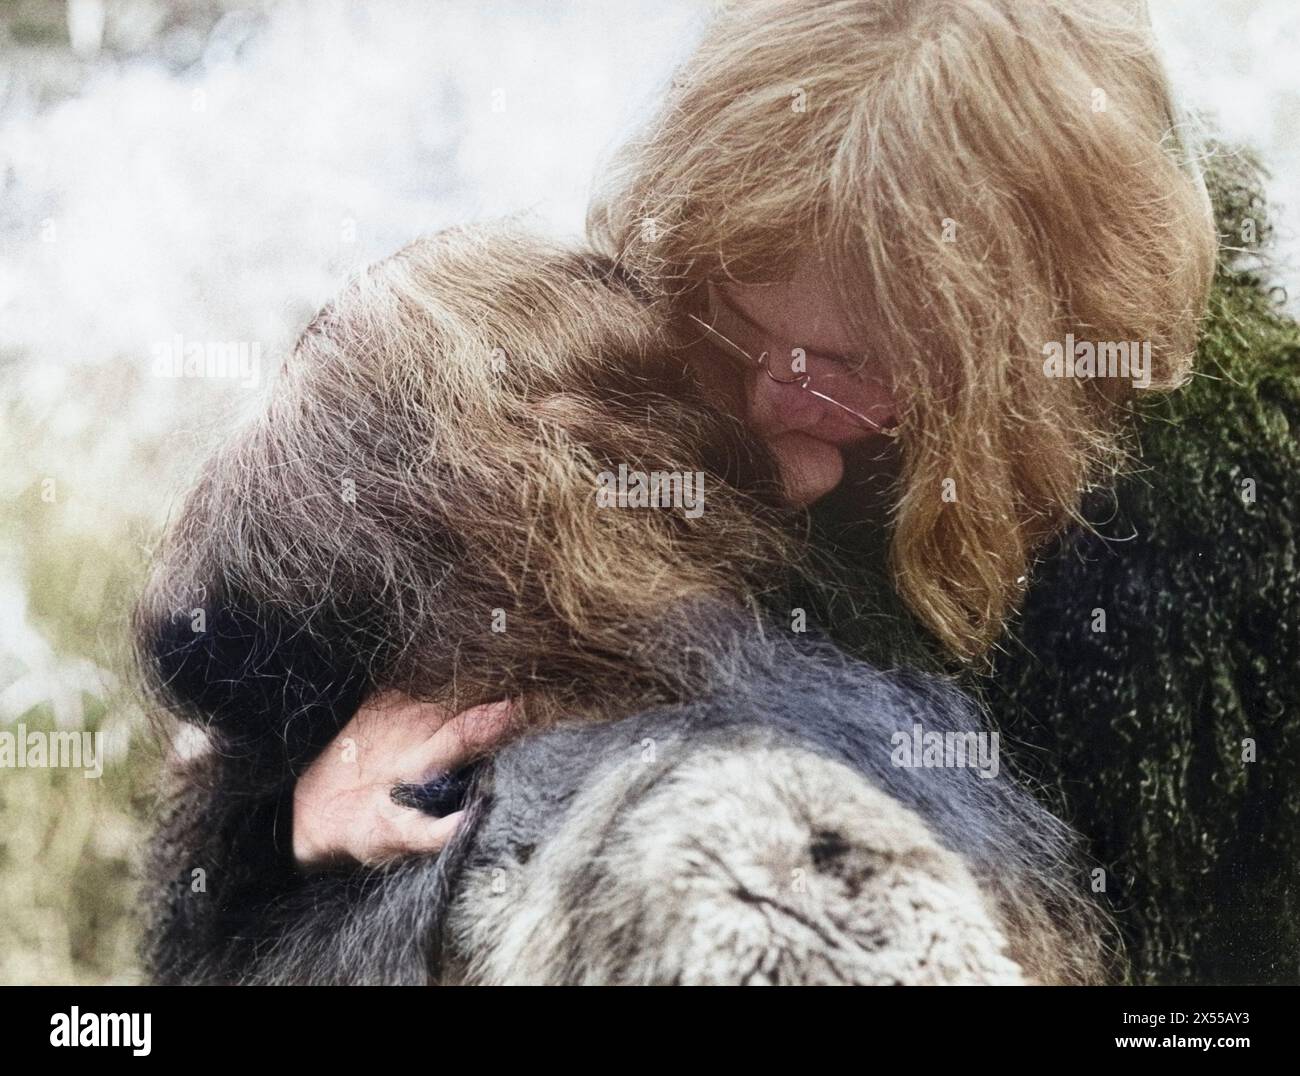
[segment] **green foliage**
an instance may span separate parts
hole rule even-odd
[[[80,771],[51,769],[6,770],[0,778],[0,898],[7,912],[0,919],[0,981],[10,984],[91,984],[135,981],[137,925],[134,920],[133,856],[140,839],[140,824],[129,803],[131,786],[145,780],[147,767],[117,763],[100,779],[86,779]],[[38,710],[23,718],[28,727],[51,728],[49,718]]]
[[[21,459],[19,449],[41,444],[45,432],[37,419],[12,403],[5,412],[4,470],[18,485],[0,514],[0,601],[11,646],[0,648],[0,688],[25,701],[7,707],[5,731],[70,729],[104,732],[107,760],[101,778],[86,778],[80,769],[0,768],[0,958],[0,984],[130,982],[137,975],[134,858],[142,839],[143,798],[157,769],[157,751],[136,703],[126,645],[125,616],[141,578],[142,553],[132,534],[141,523],[85,478],[96,438],[106,434],[106,423],[46,454]],[[47,500],[43,480],[48,469],[56,480]]]

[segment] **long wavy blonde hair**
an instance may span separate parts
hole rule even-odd
[[[873,353],[886,357],[902,397],[904,442],[890,553],[894,584],[919,618],[960,658],[985,654],[1018,604],[1037,548],[1079,515],[1082,492],[1122,465],[1128,380],[1044,376],[1043,348],[1065,339],[1150,342],[1150,388],[1175,388],[1189,372],[1217,249],[1209,202],[1155,51],[1144,4],[1131,0],[751,0],[722,6],[644,135],[627,146],[590,213],[592,241],[644,277],[679,314],[694,304],[704,281],[756,283],[786,279],[809,252],[824,260],[846,321]]]

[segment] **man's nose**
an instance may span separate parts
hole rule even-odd
[[[786,433],[806,430],[815,426],[825,417],[824,403],[797,385],[774,382],[765,372],[758,372],[750,382],[748,398],[748,421],[754,432],[763,437],[777,436]]]

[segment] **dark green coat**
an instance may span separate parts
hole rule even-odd
[[[1261,249],[1269,239],[1254,169],[1247,160],[1221,155],[1212,166],[1211,187],[1225,244],[1193,381],[1179,392],[1144,397],[1139,410],[1140,468],[1088,509],[1102,536],[1074,532],[1054,548],[1032,576],[1027,605],[1003,644],[986,698],[1006,736],[1020,744],[1021,768],[1040,781],[1053,806],[1085,834],[1105,874],[1104,899],[1120,923],[1135,983],[1299,982],[1300,978],[1300,557],[1300,328],[1282,313],[1249,261],[1228,248],[1250,246],[1246,218],[1254,219]],[[1094,631],[1095,609],[1105,612],[1105,632]]]

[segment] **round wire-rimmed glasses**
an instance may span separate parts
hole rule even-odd
[[[711,322],[694,313],[688,315],[689,320],[703,331],[707,340],[731,360],[750,369],[758,369],[776,384],[795,386],[843,412],[869,432],[891,438],[900,437],[901,426],[897,424],[888,427],[864,414],[861,410],[843,402],[814,384],[814,373],[807,371],[793,371],[787,376],[774,369],[768,352],[764,351],[756,358],[717,326],[718,313],[724,304],[718,303],[712,284],[707,284]]]

